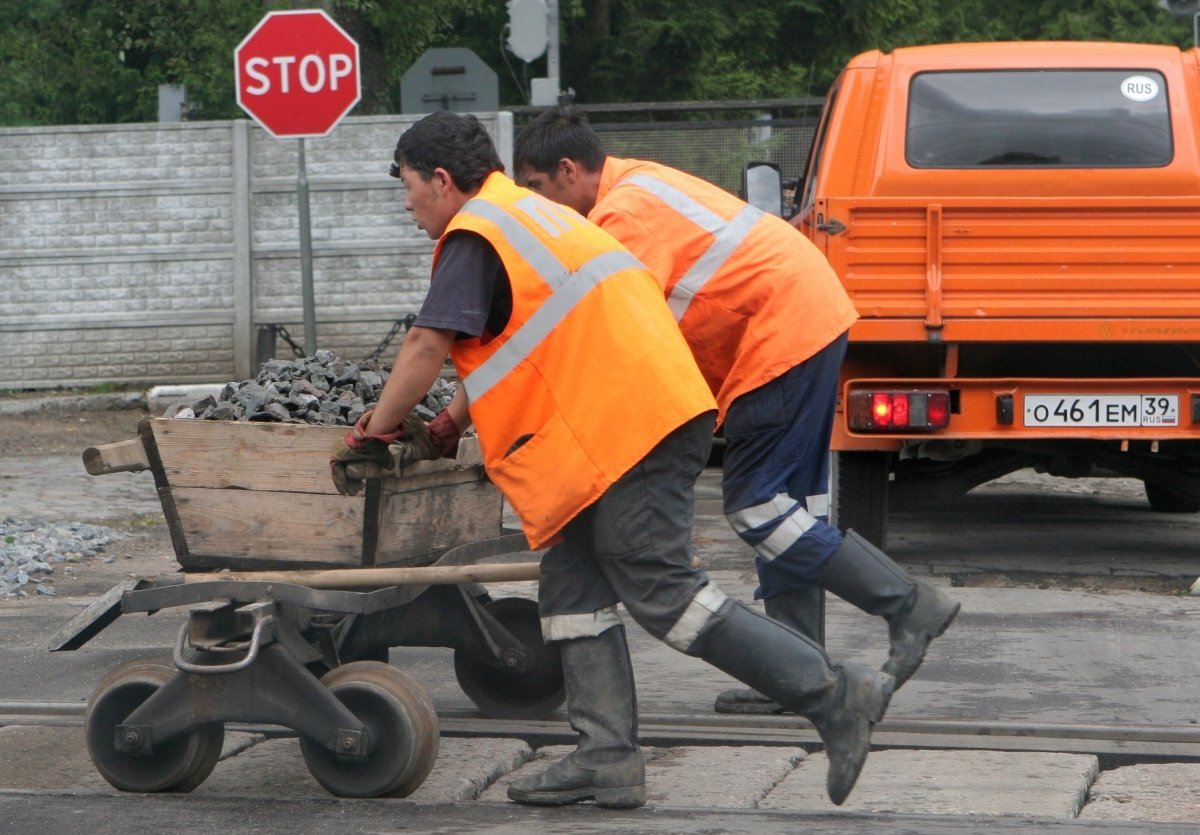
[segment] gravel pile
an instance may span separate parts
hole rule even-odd
[[[352,426],[368,408],[377,402],[389,372],[376,361],[354,364],[329,351],[319,350],[311,356],[294,360],[272,360],[264,363],[255,380],[228,383],[217,396],[206,396],[194,402],[175,404],[167,410],[165,417],[257,421],[334,426]],[[422,419],[430,420],[448,404],[457,389],[457,383],[438,378],[424,400],[414,410]]]
[[[69,522],[50,522],[38,519],[20,520],[9,517],[0,522],[0,597],[27,597],[31,592],[44,595],[54,595],[55,591],[52,581],[53,565],[65,562],[75,562],[103,554],[105,545],[124,536],[119,532],[102,526]]]

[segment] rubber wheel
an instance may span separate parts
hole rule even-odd
[[[889,483],[891,457],[889,453],[870,451],[834,452],[832,466],[831,493],[833,501],[833,523],[843,530],[852,529],[881,549],[886,549]]]
[[[148,658],[130,661],[116,668],[103,679],[91,697],[85,715],[85,737],[89,755],[101,775],[118,790],[133,792],[189,792],[204,782],[219,761],[224,741],[224,724],[220,722],[205,723],[164,742],[156,743],[151,756],[135,756],[118,751],[115,746],[115,730],[130,714],[163,686],[177,671],[173,663],[168,659]]]
[[[1200,512],[1200,498],[1177,492],[1156,483],[1145,481],[1143,483],[1146,496],[1152,509],[1159,512],[1170,513],[1193,513]]]
[[[455,673],[460,687],[476,706],[489,718],[508,719],[544,719],[565,701],[565,687],[560,653],[557,646],[544,644],[536,601],[513,597],[499,599],[487,604],[486,610],[534,654],[533,668],[524,673],[504,669],[492,656],[483,657],[469,650],[457,649],[454,656]]]
[[[437,714],[428,693],[416,681],[398,669],[377,661],[357,661],[338,667],[323,677],[321,682],[367,727],[369,756],[364,760],[341,758],[315,741],[300,737],[301,750],[310,773],[329,793],[340,797],[363,798],[386,796],[407,796],[417,789],[428,776],[437,758],[440,742]]]

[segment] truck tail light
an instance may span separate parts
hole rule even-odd
[[[945,428],[949,425],[950,407],[950,394],[945,391],[881,391],[860,390],[850,392],[848,415],[850,430],[873,432],[899,432],[926,431]]]

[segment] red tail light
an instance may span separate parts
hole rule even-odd
[[[850,430],[887,432],[924,431],[946,428],[949,424],[950,410],[950,397],[947,391],[870,391],[863,390],[850,392],[848,413]]]

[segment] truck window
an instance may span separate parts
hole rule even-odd
[[[905,159],[914,168],[1006,168],[1157,167],[1171,162],[1173,151],[1166,82],[1160,73],[1148,70],[1068,70],[939,72],[917,74],[910,85]]]

